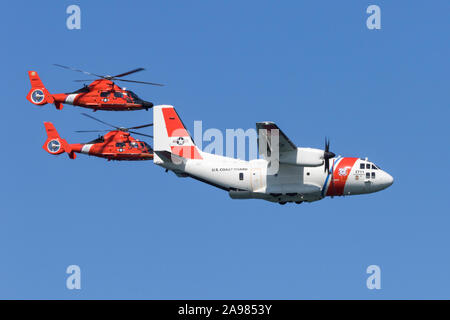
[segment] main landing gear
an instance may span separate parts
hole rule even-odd
[[[288,202],[286,201],[282,201],[278,202],[280,205],[284,205]],[[304,201],[295,201],[296,204],[300,204]],[[291,200],[290,202],[292,202]]]

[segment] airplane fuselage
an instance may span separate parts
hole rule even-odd
[[[274,202],[284,203],[289,202],[316,201],[328,196],[340,196],[361,194],[377,192],[386,188],[392,184],[393,178],[387,173],[368,161],[363,159],[338,156],[330,160],[330,173],[325,172],[324,165],[313,167],[306,167],[279,163],[279,171],[275,174],[268,174],[268,161],[261,159],[246,161],[200,152],[201,159],[187,159],[180,164],[165,161],[159,162],[155,159],[155,163],[173,171],[180,176],[188,176],[228,191],[231,198],[236,199],[262,199]]]
[[[260,130],[258,141],[261,146],[268,145],[267,153],[260,153],[261,159],[246,161],[203,152],[197,148],[178,115],[172,106],[155,106],[154,111],[154,163],[172,171],[180,177],[190,177],[222,189],[228,192],[232,199],[261,199],[282,204],[289,202],[300,203],[304,201],[310,202],[319,200],[329,196],[339,196],[352,195],[376,192],[385,189],[393,183],[393,177],[366,159],[336,156],[328,150],[329,146],[327,142],[325,150],[310,148],[298,148],[274,123],[268,122],[256,123]]]

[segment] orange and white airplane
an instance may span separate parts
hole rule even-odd
[[[154,163],[174,172],[178,177],[190,177],[227,191],[232,199],[261,199],[282,204],[289,202],[301,203],[317,201],[329,196],[341,196],[371,193],[385,189],[393,184],[393,177],[368,160],[352,157],[340,157],[329,151],[329,142],[326,142],[325,150],[309,148],[299,148],[272,122],[261,122],[257,123],[259,147],[267,145],[267,150],[260,149],[260,159],[247,161],[203,152],[197,148],[183,124],[173,106],[165,105],[153,107],[154,121]]]

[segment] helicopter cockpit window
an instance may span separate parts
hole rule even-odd
[[[105,92],[101,92],[100,95],[102,97],[108,97],[110,94],[111,93],[107,91]]]
[[[116,143],[116,147],[117,147],[121,148],[125,146],[125,143]]]
[[[138,148],[138,143],[134,142],[132,142],[130,143],[131,147],[136,148]]]
[[[122,98],[123,96],[121,92],[114,92],[114,96],[118,98]]]
[[[153,151],[152,147],[145,142],[144,143],[150,153],[151,152]]]
[[[140,99],[135,93],[131,91],[127,91],[130,96],[134,99],[140,100]]]

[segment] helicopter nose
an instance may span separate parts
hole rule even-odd
[[[144,100],[142,104],[144,108],[151,108],[153,107],[153,103],[145,101]]]

